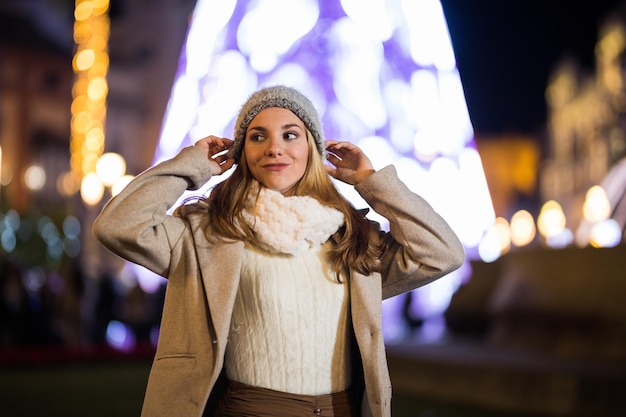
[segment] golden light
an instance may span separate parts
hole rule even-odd
[[[511,246],[511,242],[512,236],[511,228],[509,222],[505,218],[501,217],[496,217],[495,223],[493,227],[498,240],[501,253],[503,254],[509,251]]]
[[[93,11],[93,7],[92,3],[88,1],[84,1],[83,3],[77,4],[75,8],[74,15],[76,21],[83,21],[89,18],[91,15]]]
[[[108,7],[109,5],[109,0],[92,0],[93,6],[95,10],[94,14],[95,13],[104,13]]]
[[[1,177],[0,181],[0,185],[5,186],[6,186],[11,183],[11,182],[13,178],[13,172],[10,166],[3,162],[0,173]]]
[[[527,245],[532,242],[536,234],[536,229],[533,217],[527,210],[520,210],[513,215],[510,222],[511,228],[511,239],[513,244],[519,247]]]
[[[88,97],[92,101],[96,101],[103,100],[106,96],[108,92],[108,85],[106,79],[103,77],[96,77],[90,81],[88,85],[87,92]]]
[[[102,127],[98,126],[94,126],[88,131],[85,136],[85,145],[87,149],[96,149],[104,143],[105,136]]]
[[[101,128],[96,127],[89,130],[89,132],[85,135],[85,139],[82,149],[85,155],[85,158],[89,158],[98,159],[98,155],[101,154],[103,145],[104,145],[103,141],[104,135]]]
[[[94,155],[88,153],[84,155],[82,163],[82,168],[84,172],[93,173],[95,173],[98,158]]]
[[[75,44],[82,44],[88,40],[92,33],[92,28],[89,24],[83,23],[85,22],[76,21],[74,25],[74,31],[73,36]]]
[[[65,196],[71,196],[75,194],[79,189],[79,185],[76,180],[75,176],[70,172],[67,172],[60,174],[57,180],[56,186],[58,191],[60,195]]]
[[[602,187],[596,185],[592,187],[587,191],[585,200],[583,206],[583,214],[586,220],[593,223],[608,219],[611,213],[610,203],[605,191]]]
[[[557,235],[562,232],[566,225],[566,217],[560,204],[553,200],[549,200],[542,207],[537,222],[537,226],[540,233],[546,238]]]
[[[126,163],[123,157],[116,153],[109,152],[102,155],[98,160],[96,164],[96,173],[102,183],[106,186],[111,186],[125,174],[126,170]]]
[[[104,151],[105,137],[104,129],[106,116],[106,99],[108,92],[107,74],[109,65],[108,42],[110,34],[110,21],[108,16],[109,0],[76,0],[74,12],[74,40],[76,44],[76,52],[72,62],[75,76],[72,92],[73,99],[71,107],[72,114],[70,148],[71,155],[70,166],[74,178],[80,181],[88,174],[95,173],[97,161]],[[70,189],[62,186],[64,190]],[[83,193],[83,185],[80,192]]]
[[[85,133],[91,127],[92,119],[92,115],[87,111],[81,111],[76,113],[72,121],[72,128],[78,133]]]
[[[82,179],[81,184],[80,191],[81,197],[84,203],[88,205],[93,206],[99,203],[103,197],[105,188],[101,181],[95,173],[89,173]]]
[[[81,51],[77,53],[74,63],[74,67],[76,71],[85,71],[89,69],[93,65],[95,61],[95,52],[91,49],[87,49]]]

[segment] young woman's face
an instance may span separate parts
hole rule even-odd
[[[290,195],[294,186],[304,175],[307,165],[309,148],[307,142],[306,129],[303,122],[291,111],[283,108],[271,107],[261,111],[252,119],[247,130],[243,150],[251,174],[260,183],[267,188],[278,191],[285,195]]]

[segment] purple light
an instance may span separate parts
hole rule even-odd
[[[126,352],[132,350],[135,346],[135,337],[130,327],[119,321],[113,320],[107,325],[106,336],[107,343],[112,347],[118,350]]]

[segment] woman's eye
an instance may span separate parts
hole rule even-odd
[[[298,135],[297,134],[292,132],[289,132],[284,134],[284,139],[288,140],[292,140],[297,139]]]
[[[261,134],[252,134],[249,139],[254,142],[256,142],[261,141],[263,137],[262,136]]]

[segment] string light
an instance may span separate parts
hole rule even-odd
[[[72,117],[70,146],[71,158],[70,163],[72,175],[76,184],[80,183],[87,175],[95,172],[97,161],[104,151],[105,137],[106,100],[108,92],[107,75],[109,65],[108,42],[110,31],[110,21],[108,16],[109,0],[76,0],[74,14],[74,40],[76,44],[76,50],[72,64],[75,75],[75,79],[72,91],[73,99],[71,110]]]

